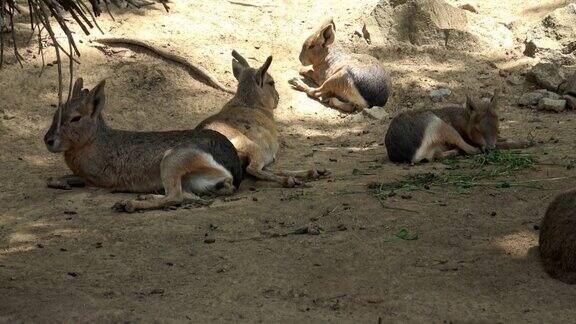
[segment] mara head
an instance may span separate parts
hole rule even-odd
[[[49,151],[55,153],[64,152],[74,147],[81,147],[86,143],[94,136],[100,125],[101,119],[101,112],[105,104],[105,96],[104,92],[105,80],[101,81],[98,85],[91,90],[83,89],[83,80],[80,78],[75,82],[70,99],[55,112],[52,123],[50,128],[44,137],[44,141]]]
[[[277,107],[279,100],[279,95],[275,87],[274,79],[267,72],[272,62],[272,56],[268,57],[263,65],[259,68],[253,68],[248,64],[247,60],[234,50],[232,52],[233,59],[232,61],[233,73],[239,84],[235,97],[247,105],[254,105],[263,107],[271,111]]]
[[[498,94],[496,91],[490,101],[482,101],[480,102],[467,95],[466,108],[469,114],[468,135],[470,140],[484,151],[490,150],[494,149],[497,141],[499,131],[497,110],[498,102],[497,98]]]
[[[332,18],[325,21],[314,33],[307,38],[303,45],[299,58],[300,62],[305,66],[310,65],[314,62],[322,61],[328,53],[328,47],[335,41],[335,25]]]

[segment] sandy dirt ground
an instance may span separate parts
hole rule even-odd
[[[576,147],[576,114],[549,114],[516,106],[518,96],[534,86],[528,83],[510,84],[503,75],[523,72],[537,61],[523,57],[519,51],[488,55],[429,48],[372,49],[353,34],[377,1],[372,0],[340,1],[252,1],[250,7],[229,1],[209,1],[176,1],[168,15],[160,6],[139,10],[114,10],[116,21],[103,17],[100,27],[110,35],[136,37],[164,47],[202,65],[222,82],[235,88],[230,53],[233,48],[260,65],[270,53],[275,57],[271,68],[281,99],[276,113],[282,144],[276,167],[286,169],[326,167],[332,170],[331,178],[312,183],[312,188],[284,189],[270,183],[246,180],[230,201],[218,200],[210,207],[119,215],[110,208],[116,201],[132,198],[132,194],[114,194],[96,187],[65,191],[45,188],[45,178],[68,174],[62,156],[49,153],[41,140],[50,124],[57,100],[56,66],[50,66],[39,76],[41,62],[35,44],[20,49],[26,60],[22,70],[7,51],[6,64],[0,71],[0,184],[0,322],[237,322],[322,323],[465,322],[572,322],[576,317],[576,289],[547,277],[539,261],[536,229],[548,203],[556,193],[574,186]],[[390,119],[376,120],[340,114],[291,89],[287,81],[297,75],[298,55],[303,40],[325,17],[335,16],[338,42],[352,51],[376,54],[393,78],[393,94],[386,108],[391,114],[431,103],[427,91],[444,85],[454,91],[448,102],[462,103],[467,90],[479,95],[502,89],[501,126],[504,137],[535,140],[541,144],[527,151],[538,157],[537,166],[514,176],[521,180],[563,178],[539,182],[542,188],[475,186],[468,194],[442,185],[411,193],[411,200],[391,196],[384,207],[369,191],[368,183],[393,181],[418,172],[450,172],[442,162],[409,167],[388,162],[382,142]],[[231,96],[200,83],[179,67],[134,49],[99,46],[78,33],[82,58],[75,72],[90,86],[107,77],[106,118],[113,127],[134,130],[187,129],[219,110]],[[520,39],[527,26],[568,1],[510,0],[451,1],[454,5],[472,3],[480,13],[514,25]],[[288,234],[308,225],[321,228],[320,235]],[[420,236],[410,241],[392,239],[402,228]],[[216,238],[213,244],[204,243],[206,235]]]

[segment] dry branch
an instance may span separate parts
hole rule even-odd
[[[15,58],[21,66],[23,58],[18,51],[18,46],[14,24],[14,15],[22,13],[20,7],[27,7],[30,17],[30,27],[33,32],[38,34],[39,51],[42,55],[43,64],[41,74],[44,68],[44,47],[42,43],[42,35],[43,29],[47,32],[56,53],[58,71],[59,93],[59,108],[62,104],[63,81],[62,70],[62,53],[69,61],[70,87],[72,83],[73,73],[74,55],[81,56],[70,28],[71,23],[78,25],[86,35],[90,35],[90,30],[95,26],[99,29],[96,19],[101,15],[100,3],[104,3],[107,11],[112,17],[108,4],[110,3],[116,6],[133,6],[137,8],[155,3],[161,3],[168,12],[169,8],[167,4],[168,0],[154,0],[154,2],[138,0],[22,0],[0,0],[0,69],[2,67],[4,56],[4,33],[8,28],[9,23]],[[54,21],[66,35],[68,51],[59,42],[52,27]],[[68,19],[64,16],[68,14],[73,19]]]
[[[201,82],[216,89],[229,93],[234,94],[234,90],[222,84],[208,73],[206,70],[199,65],[189,61],[182,57],[140,40],[128,38],[121,38],[98,38],[93,40],[96,42],[107,45],[129,45],[143,48],[169,61],[173,62],[182,66],[189,70],[190,74],[196,79]]]

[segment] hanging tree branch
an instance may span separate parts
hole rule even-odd
[[[134,0],[16,0],[0,0],[0,70],[4,61],[4,34],[8,28],[9,22],[15,58],[21,66],[24,59],[18,51],[17,39],[14,24],[14,16],[21,13],[19,2],[23,3],[23,7],[28,7],[30,18],[30,27],[33,33],[38,33],[39,52],[42,56],[42,73],[44,69],[44,46],[42,42],[42,31],[46,30],[55,50],[58,72],[59,94],[59,108],[63,102],[62,94],[63,90],[62,59],[62,54],[69,59],[70,88],[73,81],[73,62],[79,63],[73,56],[81,56],[69,26],[71,21],[78,25],[86,35],[90,35],[90,30],[95,26],[102,32],[96,21],[102,12],[99,4],[104,3],[107,12],[112,17],[109,7],[109,3],[118,7],[125,6],[132,6],[138,8],[160,2],[168,12],[168,0],[154,0],[150,1]],[[51,24],[55,21],[65,35],[68,43],[68,52],[59,42]],[[64,15],[69,14],[72,20],[67,20]]]

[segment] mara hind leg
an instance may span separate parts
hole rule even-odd
[[[453,156],[458,155],[460,149],[468,154],[475,154],[480,152],[478,149],[466,143],[460,134],[450,125],[435,116],[434,116],[428,120],[428,125],[424,133],[420,146],[415,153],[412,160],[412,163],[417,163],[426,160],[431,161],[437,159],[441,159]],[[450,146],[455,146],[457,149],[449,149]]]
[[[296,89],[304,92],[308,94],[308,96],[326,103],[330,106],[345,112],[352,112],[369,106],[357,90],[353,82],[345,71],[341,70],[324,81],[321,86],[314,88],[308,86],[300,79],[294,79],[290,80],[290,84]]]
[[[335,97],[331,97],[327,102],[329,106],[337,109],[341,111],[350,113],[355,111],[359,109],[357,107],[355,104],[348,102],[341,101],[341,100]]]
[[[248,154],[247,154],[249,162],[248,166],[246,168],[246,172],[250,175],[258,179],[262,180],[275,182],[280,184],[284,187],[290,188],[302,185],[302,182],[293,176],[284,175],[280,174],[275,174],[274,172],[264,169],[267,165],[258,147],[253,147],[248,150]]]
[[[140,199],[132,200],[115,205],[117,209],[132,212],[139,210],[158,209],[170,206],[178,205],[188,202],[197,203],[205,205],[211,204],[210,202],[197,196],[195,193],[184,190],[182,181],[185,176],[191,174],[203,174],[207,172],[219,172],[213,170],[214,168],[204,155],[205,154],[195,149],[189,148],[168,150],[160,163],[161,178],[165,193],[164,195],[151,195],[139,196]]]

